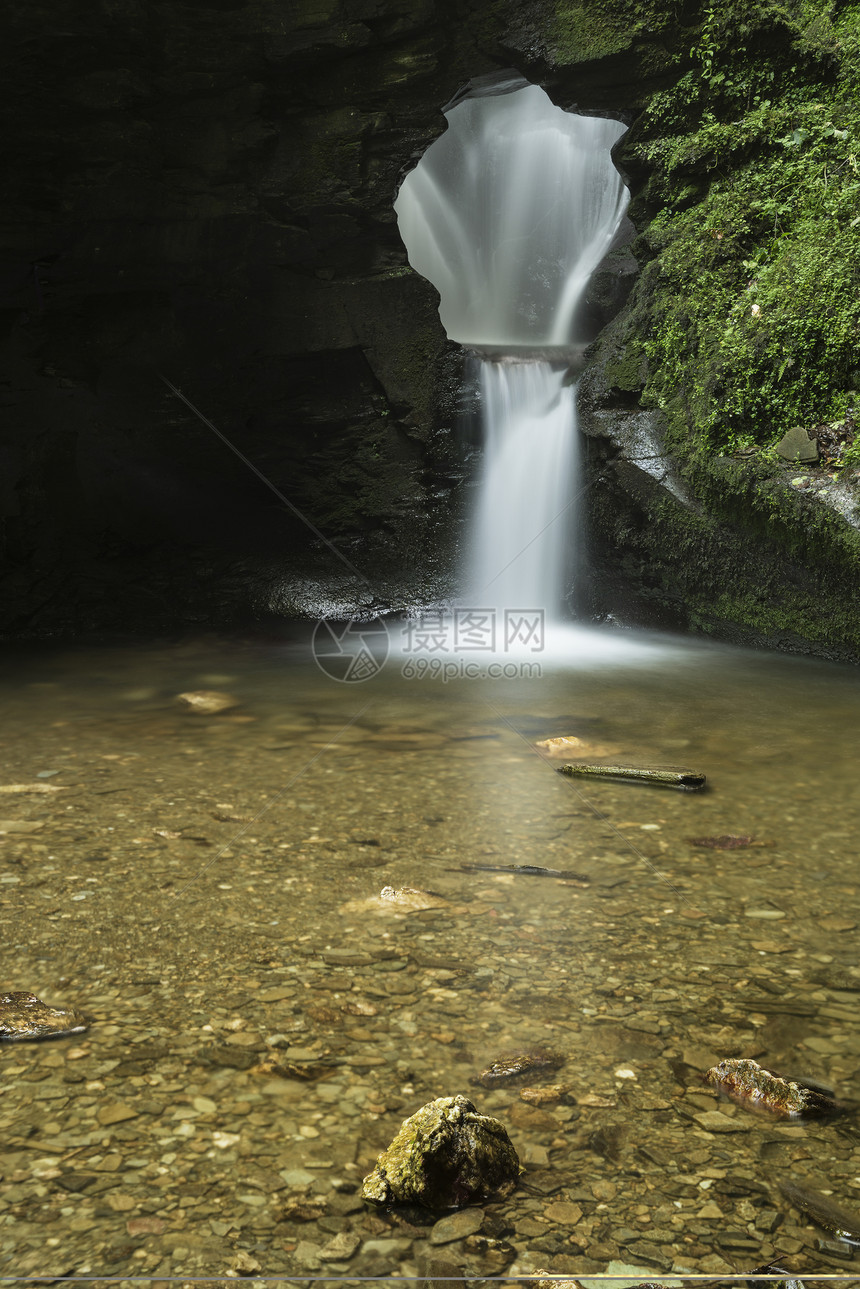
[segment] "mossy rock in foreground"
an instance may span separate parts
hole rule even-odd
[[[410,1203],[437,1210],[459,1208],[514,1189],[521,1170],[518,1157],[503,1125],[498,1120],[478,1114],[475,1105],[462,1095],[440,1098],[426,1104],[403,1123],[392,1143],[378,1158],[375,1168],[363,1181],[362,1194],[366,1200],[379,1205]]]

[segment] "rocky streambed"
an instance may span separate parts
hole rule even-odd
[[[299,651],[258,643],[191,642],[171,647],[57,654],[6,666],[3,736],[9,783],[50,783],[63,791],[5,794],[0,829],[5,990],[30,990],[49,1005],[80,1010],[90,1028],[58,1042],[1,1044],[0,1274],[104,1277],[305,1276],[325,1284],[365,1276],[594,1276],[633,1266],[639,1281],[686,1273],[727,1274],[777,1260],[799,1274],[852,1272],[851,1253],[794,1204],[792,1186],[808,1184],[850,1212],[859,1208],[860,1144],[851,1115],[807,1122],[766,1118],[721,1097],[702,1076],[723,1059],[752,1059],[784,1076],[824,1081],[841,1101],[856,1099],[860,1053],[857,886],[851,841],[859,816],[851,756],[860,692],[851,670],[734,652],[666,653],[644,665],[549,671],[539,680],[424,685],[402,679],[393,661],[368,685],[336,685]],[[447,1213],[414,1206],[369,1207],[360,1186],[405,1119],[435,1097],[460,1095],[504,1126],[525,1170],[513,1192]],[[557,775],[533,744],[573,736],[631,760],[687,762],[708,771],[708,792],[685,794],[608,781],[580,786]],[[481,1080],[505,1055],[534,1049],[561,1058],[512,1081]],[[208,714],[177,702],[178,693],[226,691],[237,704]],[[379,899],[385,888],[432,892],[432,901]]]

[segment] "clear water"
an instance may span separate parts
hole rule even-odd
[[[55,1043],[0,1045],[0,1276],[305,1276],[322,1285],[364,1276],[424,1275],[517,1276],[542,1268],[592,1278],[625,1264],[644,1269],[639,1278],[746,1270],[776,1257],[798,1273],[852,1271],[778,1191],[780,1178],[806,1179],[855,1213],[860,1209],[860,1141],[852,1118],[806,1125],[774,1122],[712,1097],[698,1077],[716,1058],[746,1054],[787,1073],[818,1078],[856,1101],[860,1068],[856,750],[860,686],[854,669],[647,638],[615,665],[548,666],[532,679],[406,680],[401,655],[365,684],[339,684],[322,675],[301,645],[209,640],[139,648],[58,650],[4,662],[1,784],[53,784],[63,792],[1,795],[3,985],[81,1008],[94,1022],[87,1034]],[[450,1241],[432,1213],[371,1213],[358,1198],[361,1180],[403,1119],[431,1098],[462,1092],[505,1124],[526,1168],[520,1188],[505,1202],[484,1205]],[[565,733],[631,764],[680,763],[708,774],[709,791],[689,794],[604,781],[582,788],[559,775],[533,744]],[[489,1090],[473,1081],[499,1054],[538,1045],[560,1052],[566,1064],[542,1081],[566,1085],[566,1099],[536,1108],[516,1085]],[[183,711],[174,695],[199,688],[229,691],[239,705],[212,717]],[[447,904],[410,913],[380,904],[384,885],[436,891]],[[580,883],[463,868],[520,863],[579,873]],[[746,834],[761,844],[733,850],[706,849],[689,839]]]

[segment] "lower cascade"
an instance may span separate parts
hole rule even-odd
[[[542,612],[552,619],[560,613],[565,571],[565,542],[558,537],[570,527],[576,500],[577,452],[575,389],[565,382],[565,370],[542,360],[511,361],[480,359],[480,381],[485,439],[485,455],[478,501],[469,544],[471,560],[465,590],[470,602],[503,613]]]
[[[626,208],[627,193],[609,153],[626,128],[615,120],[577,116],[555,107],[540,88],[511,76],[491,84],[474,84],[446,110],[449,126],[404,181],[394,207],[411,264],[441,291],[440,315],[450,337],[478,352],[481,410],[485,455],[464,574],[464,591],[475,608],[543,614],[548,623],[562,619],[568,575],[566,557],[580,491],[575,390],[567,375],[571,361],[587,337],[580,317],[588,280],[610,248]]]

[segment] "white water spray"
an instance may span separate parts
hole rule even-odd
[[[576,497],[580,487],[576,457],[576,390],[565,376],[575,348],[583,340],[577,318],[590,277],[610,247],[626,206],[627,193],[609,154],[626,127],[614,120],[570,115],[553,105],[542,89],[522,83],[515,91],[464,98],[447,111],[449,126],[403,183],[395,207],[411,265],[441,291],[440,315],[449,337],[479,351],[481,400],[486,447],[479,499],[471,536],[466,589],[473,604],[509,610],[541,610],[549,621],[560,616],[564,597],[567,536],[572,530]]]

